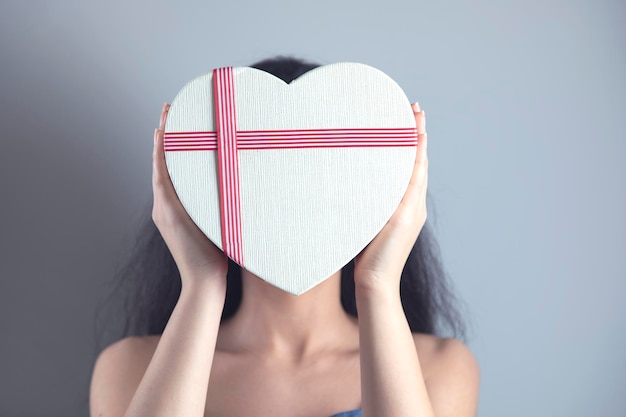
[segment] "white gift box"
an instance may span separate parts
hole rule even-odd
[[[299,295],[331,276],[362,251],[375,237],[395,211],[407,188],[415,162],[417,139],[415,120],[409,101],[400,86],[384,73],[367,65],[355,63],[338,63],[315,68],[288,84],[266,72],[247,67],[217,69],[193,79],[184,86],[172,101],[165,129],[165,152],[167,168],[178,196],[190,217],[210,240],[235,262],[267,282],[292,294]]]

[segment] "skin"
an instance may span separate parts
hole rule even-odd
[[[154,137],[153,166],[153,219],[172,253],[181,274],[182,288],[179,300],[162,335],[126,338],[111,345],[100,354],[93,371],[90,398],[91,415],[104,417],[175,416],[272,416],[327,417],[338,412],[361,408],[363,416],[471,417],[476,415],[479,384],[479,369],[474,356],[464,344],[456,340],[411,333],[399,297],[400,276],[410,251],[426,221],[426,197],[428,166],[425,116],[417,104],[413,105],[419,141],[413,174],[405,196],[394,214],[374,240],[355,259],[355,289],[359,321],[344,312],[340,302],[340,271],[301,296],[293,296],[268,284],[244,269],[242,302],[236,315],[220,326],[220,317],[225,298],[227,261],[223,254],[193,223],[178,200],[166,168],[163,147],[163,133],[169,105],[165,104]]]

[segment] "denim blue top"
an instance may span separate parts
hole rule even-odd
[[[360,417],[362,416],[360,408],[355,410],[352,410],[339,413],[333,415],[330,417]]]

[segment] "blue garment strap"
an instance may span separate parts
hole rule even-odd
[[[355,410],[347,411],[335,414],[330,417],[360,417],[362,416],[360,408]]]

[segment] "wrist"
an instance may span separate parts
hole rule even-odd
[[[357,303],[357,309],[359,305],[365,306],[366,305],[386,305],[401,304],[399,281],[400,280],[374,278],[370,279],[355,279],[355,296]]]
[[[370,328],[376,328],[380,326],[387,328],[390,324],[400,321],[406,321],[406,318],[400,295],[399,288],[393,290],[389,287],[374,289],[370,287],[364,288],[355,288],[356,307],[358,316],[359,328],[362,330]]]
[[[210,275],[202,274],[202,276],[198,276],[198,274],[189,274],[181,273],[181,295],[188,295],[194,297],[210,298],[213,301],[224,301],[227,284],[226,275]]]

